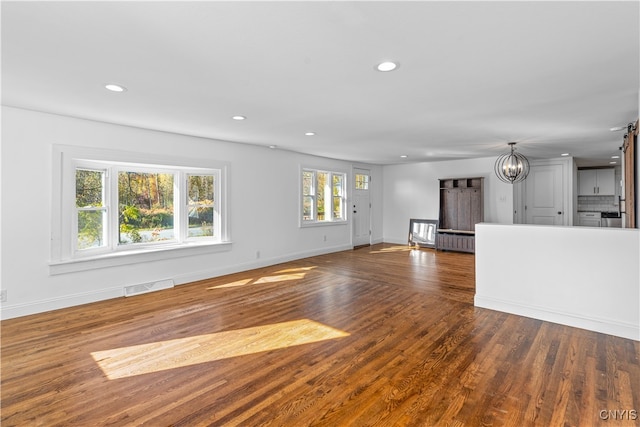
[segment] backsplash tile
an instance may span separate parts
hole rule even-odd
[[[578,196],[578,211],[614,212],[617,212],[619,208],[618,203],[617,196]]]

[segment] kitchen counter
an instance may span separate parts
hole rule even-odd
[[[621,214],[617,211],[607,211],[589,210],[579,210],[576,212],[581,213],[596,213],[612,215],[619,217],[620,215]]]
[[[594,211],[578,210],[578,219],[577,224],[578,226],[597,227],[614,227],[621,228],[622,223],[619,211]]]
[[[640,258],[640,229],[607,229],[591,227],[567,227],[557,226],[492,224],[482,223],[476,225],[476,283],[475,306],[487,308],[567,325],[640,341],[640,270],[637,265]],[[505,242],[524,242],[516,250],[505,250]],[[518,280],[504,280],[514,277]]]

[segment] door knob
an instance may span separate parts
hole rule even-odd
[[[558,211],[557,214],[560,215],[563,213],[560,211]]]

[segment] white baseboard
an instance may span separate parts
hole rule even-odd
[[[116,287],[112,287],[84,293],[66,295],[24,303],[10,304],[3,303],[0,309],[0,319],[7,319],[45,312],[75,306],[124,296],[124,286],[131,284],[127,283]],[[164,277],[159,279],[173,279],[176,285],[184,284],[196,281],[254,269],[305,258],[352,249],[352,245],[342,245],[338,246],[320,248],[308,251],[288,254],[271,258],[259,259],[254,261],[184,274],[179,274],[171,278]],[[160,278],[149,278],[151,282]]]
[[[636,325],[611,319],[599,318],[595,316],[560,312],[543,307],[527,305],[493,298],[476,295],[474,301],[474,306],[518,315],[564,325],[612,335],[637,341],[640,341],[640,325]]]
[[[50,311],[94,302],[104,300],[120,297],[124,296],[124,288],[120,285],[119,287],[107,288],[89,292],[67,295],[35,301],[27,303],[9,305],[4,303],[0,309],[0,318],[2,320]]]

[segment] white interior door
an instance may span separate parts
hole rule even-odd
[[[352,209],[353,231],[353,246],[370,245],[371,226],[370,175],[370,171],[365,169],[354,169],[354,181]]]
[[[525,215],[527,224],[557,225],[561,225],[565,224],[565,220],[564,197],[563,168],[563,164],[550,164],[548,165],[532,166],[529,175],[525,181]]]

